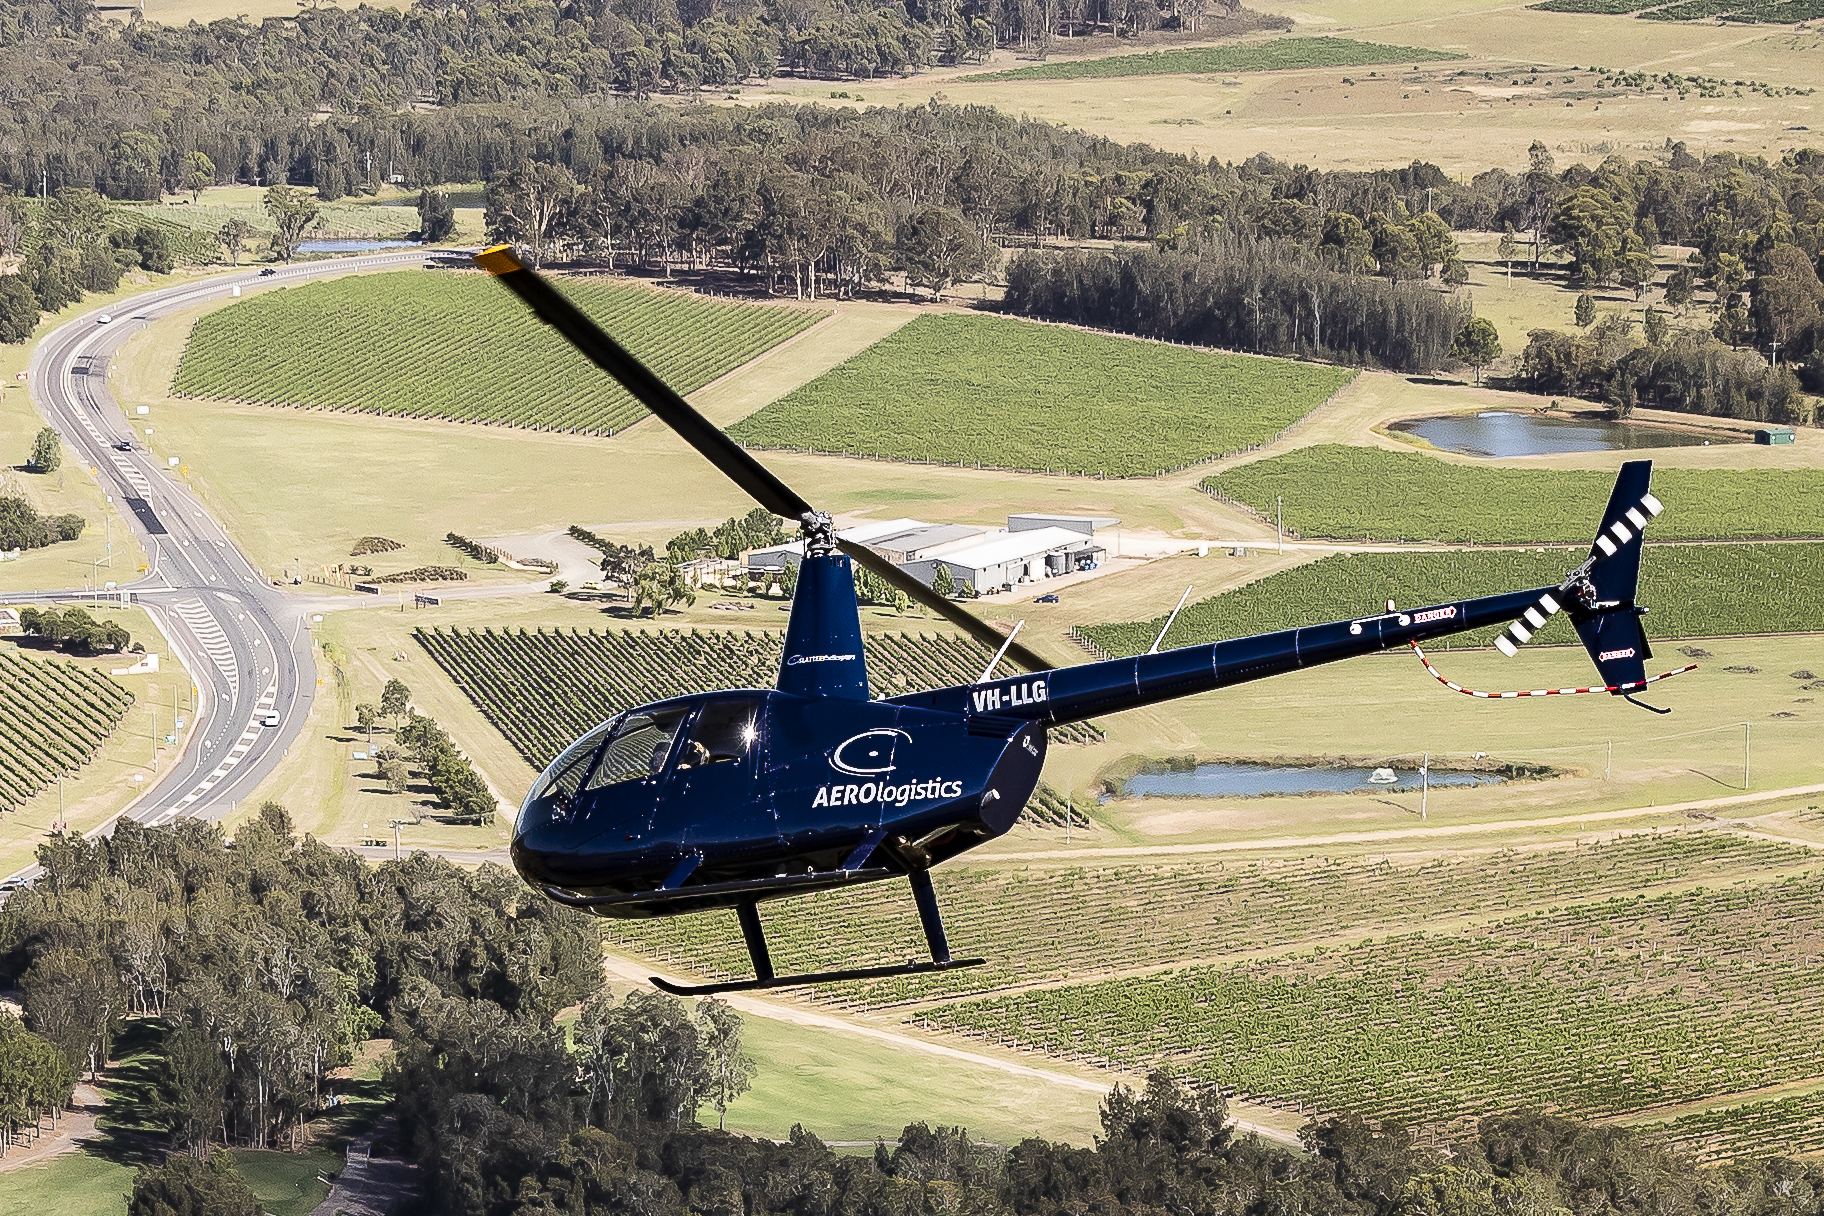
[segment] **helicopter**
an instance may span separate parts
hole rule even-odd
[[[801,525],[803,550],[775,689],[729,689],[678,697],[618,712],[571,743],[537,778],[516,814],[509,854],[521,877],[550,900],[603,917],[648,918],[734,908],[754,977],[693,986],[653,977],[664,991],[691,996],[932,972],[982,965],[986,960],[951,955],[931,869],[1010,830],[1027,803],[1044,766],[1049,728],[1396,647],[1504,623],[1494,645],[1510,657],[1556,613],[1566,610],[1604,682],[1591,688],[1488,694],[1441,682],[1475,697],[1608,692],[1655,711],[1634,694],[1665,675],[1645,675],[1650,650],[1635,597],[1645,527],[1664,507],[1650,491],[1651,461],[1629,461],[1620,471],[1588,557],[1558,584],[1412,609],[1393,606],[1360,617],[1229,640],[1059,668],[983,621],[860,543],[838,537],[831,518],[787,486],[602,330],[506,244],[477,253],[474,260],[764,508]],[[758,910],[762,902],[901,877],[907,879],[931,958],[903,964],[777,975]],[[868,681],[854,577],[859,565],[992,649],[994,658],[971,684],[876,698]],[[996,676],[1003,661],[1022,669]]]

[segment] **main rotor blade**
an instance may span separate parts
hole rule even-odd
[[[498,245],[475,255],[475,262],[517,295],[540,319],[557,330],[590,361],[611,375],[633,396],[767,510],[797,523],[812,507],[687,402],[626,349],[608,335],[541,276],[524,265],[511,245]]]
[[[991,626],[956,603],[939,594],[919,580],[863,544],[839,539],[837,545],[854,560],[915,600],[936,612],[993,651],[998,651],[1008,640]],[[1017,641],[1007,647],[1006,657],[1033,672],[1048,671],[1054,666]]]
[[[512,245],[498,245],[475,254],[475,262],[517,295],[541,320],[555,328],[591,362],[614,377],[626,390],[766,509],[789,520],[799,521],[814,508],[726,435],[521,260]],[[995,629],[863,545],[838,540],[839,547],[860,564],[992,649],[997,651],[1005,640]],[[1054,666],[1017,642],[1007,650],[1007,657],[1031,671],[1045,671]]]

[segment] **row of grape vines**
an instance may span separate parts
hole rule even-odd
[[[268,292],[208,313],[197,321],[173,383],[178,394],[274,404],[497,424],[588,434],[611,434],[646,416],[645,408],[486,277],[407,271],[343,278]],[[677,391],[688,394],[815,323],[828,312],[796,306],[746,304],[633,285],[569,281],[561,289]]]
[[[1816,864],[1812,852],[1785,844],[1712,832],[1643,835],[1569,849],[1440,859],[1400,866],[1375,859],[1268,861],[1188,860],[1149,864],[995,866],[988,863],[945,866],[936,877],[954,947],[990,960],[983,968],[806,991],[810,999],[863,1009],[947,1000],[1026,984],[1078,982],[1163,967],[1189,959],[1218,960],[1273,945],[1410,931],[1449,918],[1486,918],[1620,890],[1643,890],[1684,882],[1760,882]],[[904,887],[891,881],[871,888],[805,897],[767,927],[774,955],[782,971],[879,965],[916,952],[921,933]],[[742,975],[748,963],[734,916],[715,913],[671,920],[610,922],[610,940],[685,970],[719,978]]]
[[[922,1017],[938,1028],[1092,1064],[1141,1069],[1165,1063],[1243,1094],[1320,1110],[1348,1109],[1445,1132],[1486,1111],[1530,1103],[1595,1118],[1824,1074],[1824,869],[1716,888],[1687,886],[1577,902],[1560,896],[1553,906],[1500,920],[1444,925],[1329,948],[1315,947],[1229,965],[1193,965],[1153,974],[994,995],[925,1010]]]
[[[131,693],[107,676],[73,664],[30,659],[9,648],[0,649],[0,810],[17,810],[31,795],[88,762],[121,720],[134,699]]]

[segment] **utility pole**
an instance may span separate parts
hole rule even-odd
[[[1420,773],[1422,780],[1421,820],[1428,819],[1428,793],[1429,753],[1425,751]]]
[[[1780,343],[1775,339],[1772,343],[1772,366],[1777,370],[1777,350]]]

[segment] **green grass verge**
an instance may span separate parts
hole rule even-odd
[[[331,1186],[318,1177],[340,1171],[342,1160],[330,1152],[316,1149],[300,1153],[254,1150],[233,1150],[231,1154],[235,1163],[260,1201],[264,1212],[272,1216],[306,1216],[327,1197]]]
[[[1458,59],[1466,57],[1459,53],[1364,42],[1346,37],[1286,37],[1256,44],[1195,47],[1089,60],[1060,61],[962,77],[963,81],[1050,80],[1198,73],[1246,72],[1321,67],[1348,67]]]
[[[207,313],[196,324],[174,380],[173,391],[183,395],[593,433],[612,433],[646,416],[645,409],[486,276],[415,270],[349,277],[266,292]],[[623,284],[568,281],[560,289],[681,393],[692,392],[825,317],[827,310],[737,303]]]
[[[727,1126],[733,1130],[780,1140],[797,1123],[826,1141],[895,1140],[911,1122],[966,1127],[973,1138],[1008,1145],[1034,1135],[1087,1147],[1098,1130],[1099,1093],[1012,1074],[990,1066],[969,1063],[850,1034],[751,1016],[743,1020],[743,1044],[758,1066],[751,1091],[729,1107]],[[714,1127],[716,1111],[706,1108],[698,1113],[701,1122]]]
[[[114,1216],[125,1213],[134,1175],[133,1165],[84,1151],[57,1157],[43,1164],[0,1173],[0,1216]]]
[[[751,445],[945,463],[1123,477],[1159,474],[1263,443],[1315,408],[1354,376],[1352,370],[1283,360],[1221,354],[997,317],[930,315],[919,318],[842,365],[729,428],[730,435]]]
[[[1376,611],[1386,598],[1409,608],[1555,584],[1582,559],[1583,551],[1558,549],[1541,553],[1513,550],[1334,555],[1185,607],[1164,640],[1165,647],[1192,645],[1342,619]],[[1754,545],[1656,545],[1646,549],[1638,600],[1653,609],[1645,625],[1652,639],[1812,631],[1824,627],[1824,544],[1762,544]],[[1081,634],[1112,655],[1139,654],[1150,646],[1166,620],[1164,615],[1145,621],[1083,627]],[[1575,634],[1562,613],[1541,630],[1537,641],[1548,644],[1574,644]]]
[[[1422,454],[1331,444],[1298,449],[1205,478],[1203,487],[1273,520],[1276,497],[1283,499],[1284,523],[1292,534],[1313,538],[1493,544],[1590,543],[1615,480],[1608,472],[1474,467],[1448,463]],[[1824,538],[1824,472],[1809,470],[1658,470],[1653,475],[1653,491],[1668,509],[1648,530],[1653,540]]]

